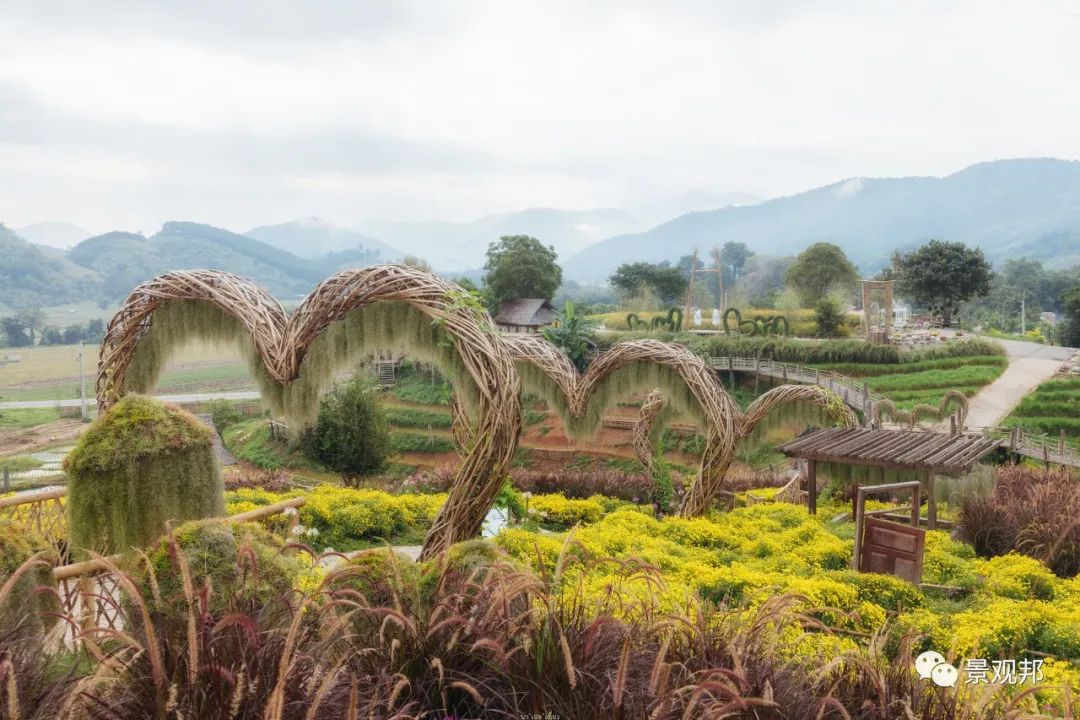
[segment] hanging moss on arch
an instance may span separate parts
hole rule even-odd
[[[649,339],[618,343],[597,358],[583,375],[579,374],[566,356],[543,338],[522,335],[506,337],[506,344],[515,359],[524,390],[540,395],[560,415],[571,437],[590,436],[600,427],[605,411],[617,401],[631,395],[644,395],[658,388],[667,402],[661,417],[680,415],[689,417],[705,429],[706,445],[697,479],[683,500],[682,513],[692,515],[704,512],[721,487],[725,473],[734,453],[739,410],[717,377],[702,359],[683,347]]]
[[[68,480],[68,500],[66,504],[70,530],[70,545],[77,551],[91,551],[106,555],[149,546],[166,531],[166,523],[224,515],[224,485],[212,444],[211,431],[190,414],[178,408],[137,394],[121,399],[93,423],[64,461]]]
[[[449,498],[433,524],[423,550],[424,557],[478,533],[487,510],[501,486],[516,447],[521,420],[519,384],[514,368],[490,317],[474,297],[456,285],[421,270],[399,265],[385,265],[340,272],[320,284],[289,317],[265,291],[241,277],[216,271],[180,271],[163,275],[136,288],[110,323],[102,347],[98,371],[98,404],[104,411],[126,392],[151,389],[172,352],[192,338],[235,341],[247,357],[267,403],[299,426],[315,418],[320,391],[341,367],[355,361],[361,354],[380,347],[402,348],[417,358],[438,364],[454,382],[463,414],[475,423],[470,435],[476,439],[465,453]]]

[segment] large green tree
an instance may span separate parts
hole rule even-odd
[[[525,235],[502,236],[499,241],[489,244],[485,266],[484,286],[491,297],[498,302],[514,298],[536,298],[551,299],[562,283],[562,270],[556,262],[557,254],[552,246],[544,246],[538,239]]]
[[[929,307],[934,312],[940,314],[944,325],[950,325],[952,317],[960,303],[973,297],[984,295],[990,291],[991,268],[980,249],[971,249],[961,242],[951,242],[934,239],[909,253],[895,253],[892,259],[892,274],[896,281],[898,292],[912,302]]]
[[[745,243],[728,241],[720,249],[720,258],[726,272],[725,283],[726,287],[737,282],[742,275],[743,269],[748,259],[754,255]]]
[[[674,267],[667,263],[653,264],[645,262],[621,264],[609,279],[612,286],[625,296],[632,295],[640,291],[643,287],[651,290],[661,302],[666,304],[678,301],[687,288],[687,280],[679,267]]]
[[[0,319],[0,329],[4,334],[4,344],[10,347],[23,347],[31,344],[31,340],[24,322],[16,316],[11,316]]]
[[[819,242],[812,245],[798,255],[794,264],[788,269],[786,277],[788,285],[798,293],[801,304],[805,307],[815,306],[820,300],[834,290],[846,291],[853,288],[859,277],[855,267],[837,245],[825,242]]]

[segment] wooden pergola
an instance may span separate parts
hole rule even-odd
[[[861,428],[827,428],[808,430],[777,449],[786,456],[807,460],[808,507],[811,513],[816,513],[817,498],[816,463],[821,462],[912,471],[921,474],[928,494],[927,523],[931,529],[937,528],[936,503],[933,484],[935,474],[958,476],[968,473],[978,460],[1001,444],[999,439],[978,435],[942,433],[929,431]]]

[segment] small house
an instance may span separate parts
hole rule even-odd
[[[504,300],[494,319],[500,331],[517,333],[524,332],[538,333],[543,327],[551,325],[557,318],[557,312],[549,300],[539,299],[522,298]]]

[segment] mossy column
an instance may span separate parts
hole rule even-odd
[[[167,523],[224,515],[224,492],[222,476],[213,449],[211,431],[190,414],[177,407],[134,394],[118,401],[88,429],[65,462],[69,480],[68,512],[71,546],[77,551],[88,550],[108,554],[151,546],[165,532]]]

